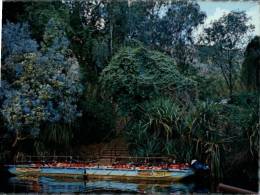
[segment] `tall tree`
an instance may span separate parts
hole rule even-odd
[[[250,18],[243,12],[232,11],[229,13],[224,15],[220,18],[212,23],[210,27],[205,28],[202,34],[202,43],[207,46],[210,46],[205,51],[210,63],[215,66],[219,68],[225,80],[227,86],[229,90],[229,96],[231,97],[233,93],[237,71],[240,67],[242,58],[241,59],[241,55],[244,49],[245,45],[248,41],[249,33],[253,30],[254,26],[248,23]]]
[[[199,25],[203,23],[206,16],[205,13],[200,10],[200,6],[194,1],[184,0],[186,1],[159,1],[150,9],[149,13],[145,18],[145,20],[141,22],[139,26],[139,30],[136,37],[147,45],[153,48],[158,49],[169,54],[175,59],[178,66],[181,71],[184,72],[188,70],[193,61],[195,53],[194,40],[193,33]]]

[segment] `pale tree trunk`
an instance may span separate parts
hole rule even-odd
[[[19,134],[17,130],[15,132],[15,138],[11,146],[11,154],[10,158],[11,156],[11,161],[15,163],[17,159],[18,153],[19,153],[17,148],[17,144],[19,140]]]
[[[21,137],[20,138],[19,131],[17,130],[15,130],[15,137],[13,142],[11,146],[11,151],[12,155],[11,156],[11,160],[14,162],[16,162],[19,152],[19,147],[18,149],[19,145],[18,147],[19,140],[20,141],[24,140],[30,137],[30,134],[29,136]]]
[[[18,130],[15,130],[15,139],[12,144],[12,147],[15,147],[19,139],[19,135]]]

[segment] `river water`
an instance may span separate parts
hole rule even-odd
[[[103,194],[178,194],[194,192],[199,193],[206,193],[213,192],[210,187],[205,184],[200,184],[192,182],[179,183],[139,183],[118,181],[106,180],[89,180],[87,181],[83,179],[49,177],[43,176],[35,177],[29,176],[24,177],[10,177],[0,181],[0,192],[9,193],[22,193],[20,192],[27,193],[80,193]]]

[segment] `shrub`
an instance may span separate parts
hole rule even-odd
[[[107,93],[111,97],[118,103],[121,113],[127,114],[132,112],[141,104],[148,100],[150,100],[159,95],[167,95],[177,97],[185,102],[196,97],[196,83],[180,74],[172,58],[169,57],[159,52],[149,50],[141,46],[137,47],[127,47],[123,48],[114,56],[109,64],[102,72],[100,79],[102,87]]]

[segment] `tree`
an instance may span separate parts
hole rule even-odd
[[[192,99],[196,97],[196,83],[180,74],[176,66],[171,58],[159,52],[149,50],[141,46],[137,47],[126,47],[121,49],[112,59],[108,66],[104,68],[101,74],[100,79],[102,87],[118,104],[120,109],[124,113],[130,113],[136,109],[140,104],[157,96],[163,94],[179,98],[185,101]]]
[[[187,71],[192,64],[195,54],[194,39],[193,35],[194,31],[199,25],[203,23],[206,16],[205,13],[200,10],[200,6],[194,1],[188,1],[184,1],[158,2],[151,8],[149,13],[144,20],[140,22],[139,29],[137,32],[136,38],[152,48],[158,49],[161,51],[166,52],[174,58],[179,69],[183,72]]]
[[[243,51],[244,47],[248,40],[248,34],[252,31],[253,27],[252,25],[248,24],[249,19],[245,12],[239,12],[233,11],[224,15],[220,18],[212,23],[210,27],[205,28],[202,37],[202,43],[210,47],[205,51],[207,56],[209,57],[210,63],[218,67],[225,80],[227,86],[229,90],[229,96],[231,97],[233,93],[235,82],[235,77],[241,63],[241,52]]]
[[[70,17],[69,9],[66,6],[62,1],[58,0],[60,1],[46,2],[26,2],[24,6],[25,7],[25,11],[23,16],[24,17],[20,18],[26,21],[30,24],[33,37],[38,41],[42,41],[43,39],[43,35],[46,28],[46,25],[52,17],[54,19],[57,21],[61,22],[63,26],[65,31],[69,31],[70,29],[69,21]]]
[[[243,61],[242,68],[241,77],[242,81],[247,88],[247,89],[252,90],[258,90],[259,93],[260,87],[260,38],[259,36],[255,36],[247,46],[244,56],[245,56],[244,63]]]
[[[15,73],[15,79],[7,80],[11,86],[4,100],[1,110],[6,126],[16,136],[13,145],[14,147],[19,140],[32,136],[37,136],[41,128],[48,124],[68,124],[73,122],[80,113],[77,107],[77,102],[82,90],[79,80],[78,66],[77,61],[68,50],[69,43],[64,34],[60,32],[62,28],[59,23],[55,23],[54,20],[50,20],[46,27],[44,38],[44,43],[41,50],[31,51],[20,50],[19,55],[8,55],[5,66]],[[26,32],[21,30],[25,25],[9,23],[3,26],[3,32],[8,31],[14,27],[18,30],[13,33],[13,37],[8,37],[9,39],[5,40],[6,36],[3,36],[3,43],[9,48],[12,43],[17,40],[16,37],[19,37],[21,32]],[[60,35],[57,37],[51,35],[53,35]],[[19,69],[15,68],[19,65]],[[20,47],[25,49],[25,46]],[[34,42],[33,40],[28,42]]]
[[[103,20],[104,7],[103,6],[103,1],[91,0],[93,1],[79,1],[65,2],[67,6],[70,10],[70,29],[72,29],[68,32],[71,42],[71,46],[82,68],[88,76],[87,78],[89,82],[95,82],[98,74],[103,67],[107,65],[110,56],[109,47],[109,41],[108,36],[105,31],[102,25],[104,21]]]
[[[118,1],[120,2],[97,0],[93,0],[89,1],[69,1],[65,2],[71,10],[70,19],[70,25],[73,31],[69,33],[72,41],[72,46],[80,62],[88,72],[94,71],[88,75],[95,73],[98,75],[109,62],[113,54],[115,54],[121,47],[126,45],[130,38],[134,38],[136,33],[138,30],[138,24],[145,19],[144,18],[154,3],[131,2],[131,4],[127,1]]]

